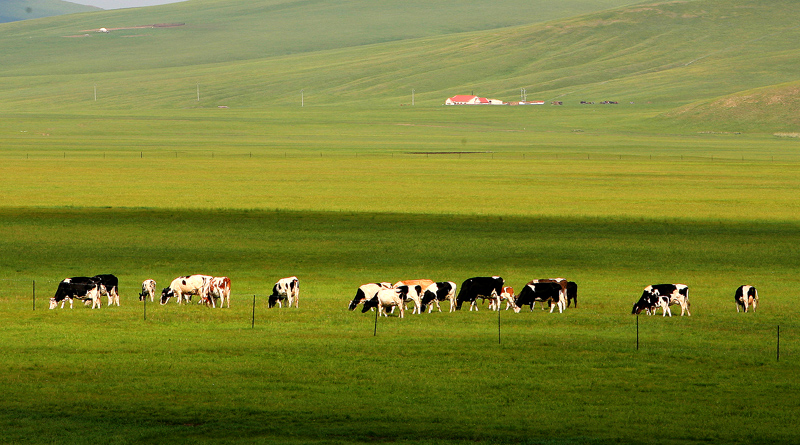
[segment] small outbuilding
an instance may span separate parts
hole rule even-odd
[[[471,95],[457,95],[447,99],[444,105],[501,105],[505,104],[503,101],[495,99],[488,99],[488,98]]]

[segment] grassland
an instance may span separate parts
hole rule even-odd
[[[66,209],[5,209],[2,213],[4,268],[3,319],[3,441],[16,443],[163,442],[359,443],[366,442],[435,443],[574,443],[641,442],[686,443],[705,441],[760,443],[794,442],[797,417],[797,321],[791,314],[796,285],[797,225],[782,223],[662,222],[583,218],[549,218],[253,211]],[[557,316],[542,312],[501,315],[501,345],[498,341],[496,312],[448,313],[380,320],[377,337],[373,337],[373,316],[344,309],[360,282],[411,276],[461,280],[472,275],[499,273],[517,287],[532,277],[564,273],[581,283],[580,307]],[[161,284],[188,270],[231,275],[235,287],[232,309],[148,305],[146,309],[134,299],[140,279],[154,276]],[[122,307],[46,311],[42,296],[35,312],[31,308],[29,277],[37,277],[37,293],[46,297],[59,277],[85,271],[112,271],[122,277]],[[636,351],[636,326],[629,308],[645,282],[684,281],[692,286],[692,318],[640,318],[640,349]],[[269,276],[300,275],[303,295],[300,310],[266,310]],[[737,314],[733,309],[731,282],[757,284],[763,301],[757,314]],[[776,325],[782,325],[783,359],[776,363]],[[252,295],[257,295],[255,327],[251,328]],[[641,420],[652,412],[660,421]],[[202,237],[202,245],[183,242]]]
[[[608,9],[628,2],[561,2],[561,8],[543,11],[544,2],[474,2],[452,16],[446,4],[383,2],[382,11],[369,2],[249,2],[197,0],[173,5],[0,26],[0,276],[0,443],[530,443],[797,443],[798,326],[794,297],[798,287],[800,163],[791,95],[796,81],[796,2],[693,1]],[[411,278],[460,281],[496,273],[517,289],[532,278],[564,276],[579,283],[579,307],[561,314],[501,312],[486,310],[380,319],[374,336],[374,315],[344,309],[360,283]],[[136,299],[142,279],[155,278],[161,288],[177,276],[192,273],[228,275],[234,284],[232,308],[143,304]],[[47,299],[63,277],[112,272],[121,279],[122,306],[47,310]],[[690,285],[692,317],[632,317],[629,310],[645,285],[677,281]],[[527,85],[529,98],[564,99],[564,107],[440,107],[445,96],[470,91],[511,100]],[[265,299],[276,279],[291,275],[301,279],[301,308],[267,310]],[[735,313],[732,291],[745,282],[758,287],[762,304],[754,315]],[[186,23],[178,27],[131,30],[66,38],[102,26],[111,28],[152,23]],[[579,106],[583,100],[619,99],[619,106]],[[786,97],[786,107],[769,105],[775,96]],[[497,12],[489,23],[476,9]],[[422,8],[426,19],[407,26]]]

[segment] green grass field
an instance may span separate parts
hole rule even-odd
[[[192,0],[173,5],[68,16],[0,25],[0,409],[0,443],[399,443],[424,444],[797,443],[800,333],[795,304],[800,274],[800,153],[797,135],[797,2],[705,0],[636,5],[616,0],[554,2],[307,2]],[[461,311],[384,318],[345,309],[361,283],[417,278],[454,281],[497,274],[518,290],[531,279],[562,276],[579,284],[579,307],[562,313]],[[176,276],[197,273],[231,277],[232,308],[143,304],[136,299],[143,279],[154,278],[161,290]],[[120,277],[121,307],[48,309],[48,300],[63,277],[113,273]],[[690,286],[691,317],[634,317],[629,312],[646,285],[681,282]],[[443,107],[446,96],[471,92],[513,101],[524,86],[530,99],[564,100],[563,107]],[[268,309],[266,300],[276,279],[293,275],[301,279],[300,309]],[[736,313],[732,294],[741,283],[757,286],[761,299],[756,313]],[[100,35],[91,29],[178,22],[176,27],[126,29]]]
[[[227,210],[6,209],[2,213],[4,259],[3,328],[4,443],[51,443],[200,441],[288,443],[359,443],[363,442],[442,443],[726,442],[767,443],[795,441],[798,326],[793,312],[798,236],[797,223],[661,221],[605,218],[554,218]],[[470,276],[496,273],[516,287],[536,276],[566,275],[580,284],[579,307],[563,314],[502,312],[499,345],[497,314],[486,310],[381,319],[373,337],[373,313],[347,312],[346,306],[360,283],[420,276],[460,281]],[[176,275],[195,272],[230,275],[234,289],[232,309],[138,303],[138,282],[152,276],[163,286]],[[46,310],[46,299],[62,276],[112,271],[121,277],[122,307]],[[636,351],[636,323],[629,309],[647,283],[678,281],[691,285],[692,317],[640,317],[640,349]],[[292,273],[301,277],[301,309],[267,310],[265,299],[273,280]],[[731,296],[736,285],[746,282],[759,286],[762,305],[755,314],[736,314]],[[782,359],[776,361],[776,326],[782,326]],[[32,311],[31,277],[37,280],[37,309]],[[659,421],[642,421],[643,413],[652,413]],[[251,327],[255,296],[255,328]]]

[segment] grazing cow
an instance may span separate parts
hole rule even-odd
[[[370,283],[359,285],[356,295],[347,307],[347,309],[352,311],[355,310],[358,305],[373,299],[380,289],[388,289],[392,287],[392,283],[388,283],[383,281],[379,283]]]
[[[669,305],[681,305],[681,317],[685,313],[690,317],[688,293],[688,286],[681,284],[660,284],[647,286],[639,300],[634,304],[632,314],[639,314],[643,309],[650,315],[654,314],[657,308],[662,308],[662,316],[672,316]]]
[[[193,275],[175,278],[171,283],[169,287],[163,289],[160,302],[161,306],[167,303],[172,296],[177,297],[177,303],[180,304],[191,301],[191,296],[198,295],[204,303],[207,299],[207,295],[210,281],[212,277],[204,275]]]
[[[758,303],[758,294],[756,289],[754,286],[746,285],[742,285],[735,291],[735,299],[737,312],[740,312],[740,306],[743,308],[745,313],[748,311],[749,306],[752,306],[753,311],[755,311]]]
[[[501,293],[499,297],[500,304],[502,307],[502,302],[506,300],[506,310],[507,310],[515,305],[515,295],[513,287],[504,286]],[[495,305],[495,300],[491,300],[489,306],[489,310],[493,311],[498,309]]]
[[[570,307],[570,304],[574,302],[574,307],[577,308],[577,296],[578,288],[577,283],[568,280],[567,285],[567,307]]]
[[[671,316],[668,306],[669,306],[669,297],[650,293],[644,293],[634,305],[632,310],[632,314],[636,315],[640,314],[643,310],[649,315],[654,315],[658,307],[662,308],[663,315],[665,315],[669,312]]]
[[[421,299],[422,311],[425,311],[427,306],[429,314],[433,309],[433,303],[440,313],[442,311],[438,302],[448,300],[450,303],[450,312],[454,312],[456,303],[455,300],[456,284],[453,282],[437,282],[428,286],[424,291]]]
[[[156,283],[153,279],[148,279],[142,282],[142,290],[139,297],[139,301],[143,301],[148,295],[153,303],[156,287]]]
[[[386,308],[391,307],[391,308],[398,307],[400,308],[400,318],[404,318],[406,297],[409,290],[409,286],[401,286],[385,289],[381,289],[376,293],[375,297],[365,302],[361,313],[367,312],[371,308],[377,308],[379,316],[380,315],[388,317]]]
[[[86,301],[90,300],[92,303],[92,309],[101,307],[100,299],[99,284],[93,278],[85,277],[74,277],[67,278],[61,281],[54,296],[50,300],[50,304],[49,309],[55,309],[60,301],[62,309],[67,298],[70,303],[70,309],[73,309],[73,300],[76,298]]]
[[[119,307],[118,280],[116,276],[109,274],[103,274],[92,277],[99,285],[99,293],[108,297],[108,306],[115,304]]]
[[[215,298],[220,298],[220,307],[224,307],[223,306],[227,300],[227,307],[230,308],[230,289],[231,283],[229,277],[212,277],[209,283],[209,287],[207,297],[212,306],[215,307]]]
[[[414,280],[401,280],[396,283],[391,287],[397,287],[405,285],[410,287],[419,285],[423,290],[435,282],[428,279],[416,279]]]
[[[404,302],[408,303],[409,302],[413,303],[414,307],[411,314],[421,314],[424,310],[421,303],[422,287],[419,285],[408,286],[402,285],[400,287],[406,287],[407,289],[406,294],[405,292]]]
[[[537,301],[542,303],[542,309],[545,310],[544,303],[547,302],[550,307],[550,314],[557,306],[561,314],[566,306],[566,299],[562,284],[553,280],[534,280],[525,285],[522,290],[518,295],[515,301],[516,306],[515,311],[519,312],[519,309],[524,305],[529,305],[532,312]]]
[[[355,310],[358,305],[364,303],[369,300],[371,300],[380,289],[387,289],[392,287],[390,282],[381,282],[379,283],[370,283],[362,285],[358,288],[355,296],[347,308],[351,311]]]
[[[298,277],[291,277],[280,279],[273,287],[272,295],[270,295],[268,302],[268,307],[270,308],[274,307],[276,303],[282,308],[282,300],[288,300],[288,307],[292,307],[293,302],[295,307],[299,307],[299,284]]]
[[[475,277],[465,280],[462,284],[456,299],[456,310],[460,310],[464,302],[470,302],[470,311],[474,310],[478,310],[476,302],[476,298],[489,299],[499,301],[500,296],[504,283],[503,277],[495,276],[493,277]]]

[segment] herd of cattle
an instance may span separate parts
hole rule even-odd
[[[577,283],[561,278],[530,280],[517,295],[513,288],[506,286],[502,276],[468,278],[458,288],[455,282],[436,282],[426,279],[400,281],[396,283],[382,282],[365,284],[359,287],[348,308],[352,312],[362,303],[362,313],[376,308],[379,315],[386,316],[399,307],[399,317],[404,318],[407,303],[413,305],[412,314],[430,313],[434,307],[441,313],[440,302],[450,301],[450,312],[461,310],[463,303],[470,303],[470,311],[478,309],[478,300],[489,301],[489,310],[500,310],[503,302],[517,314],[526,304],[532,312],[538,301],[544,310],[546,302],[552,313],[556,307],[561,312],[572,305],[577,308]],[[227,277],[216,277],[205,275],[192,275],[175,278],[161,293],[160,304],[165,305],[174,296],[178,304],[189,303],[192,296],[197,295],[201,303],[212,307],[230,305],[231,280]],[[72,309],[74,299],[82,300],[94,309],[101,306],[100,297],[108,296],[108,305],[119,304],[118,279],[115,275],[105,274],[92,277],[72,277],[60,281],[55,296],[50,299],[50,309],[54,309],[60,301],[62,309],[67,299]],[[681,309],[681,315],[690,316],[688,286],[681,284],[661,284],[647,286],[631,312],[637,315],[643,311],[652,316],[660,307],[663,316],[672,316],[669,306],[678,305]],[[299,280],[295,276],[281,279],[276,282],[268,299],[268,306],[272,308],[277,305],[281,308],[286,301],[289,307],[299,307]],[[743,285],[737,289],[734,296],[738,313],[741,307],[746,313],[750,307],[755,311],[758,301],[758,294],[755,286]],[[143,282],[139,300],[149,299],[154,302],[156,291],[156,281],[149,279]]]
[[[577,308],[577,283],[561,278],[555,278],[532,280],[523,287],[519,294],[515,294],[514,288],[505,286],[504,278],[497,276],[491,277],[476,277],[465,280],[456,295],[456,282],[435,282],[431,280],[405,280],[392,284],[388,282],[371,283],[360,286],[348,308],[351,312],[363,303],[362,313],[377,307],[378,314],[385,316],[393,312],[395,307],[399,308],[399,317],[404,318],[407,303],[413,305],[412,314],[432,311],[434,306],[441,312],[439,302],[450,301],[450,312],[461,309],[464,303],[470,303],[470,311],[478,309],[477,300],[489,301],[489,310],[500,310],[504,300],[506,310],[511,308],[518,313],[525,304],[533,311],[535,304],[540,301],[543,310],[546,302],[552,312],[556,308],[561,312],[572,305]],[[643,311],[652,316],[661,307],[663,316],[672,316],[669,306],[678,304],[681,308],[681,315],[690,315],[689,306],[688,286],[681,284],[662,284],[647,286],[639,300],[634,304],[632,313],[637,315]],[[758,300],[758,295],[754,286],[743,285],[736,290],[735,297],[738,312],[741,306],[746,313],[751,306],[755,310]]]
[[[168,288],[163,288],[159,302],[163,305],[169,302],[170,298],[175,297],[178,304],[189,303],[192,296],[198,296],[201,303],[212,307],[223,306],[226,302],[229,309],[230,304],[231,280],[227,277],[216,277],[205,275],[192,275],[179,277],[173,280]],[[83,300],[87,306],[91,303],[93,309],[101,306],[100,299],[101,295],[108,295],[108,305],[115,303],[119,307],[118,280],[114,275],[107,274],[90,277],[78,277],[66,278],[59,283],[55,296],[50,299],[50,309],[54,309],[60,302],[62,308],[68,299],[72,309],[74,299]],[[290,277],[279,280],[273,287],[273,293],[269,298],[269,308],[274,307],[277,302],[282,308],[282,301],[288,301],[289,307],[293,304],[298,308],[299,294],[299,283],[297,277]],[[139,300],[144,300],[149,297],[150,301],[154,302],[156,291],[156,282],[150,278],[143,282]]]

